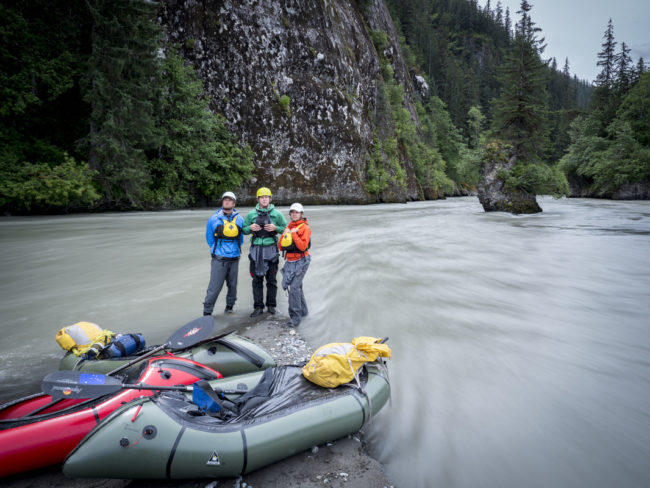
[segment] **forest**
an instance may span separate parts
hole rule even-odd
[[[211,111],[200,79],[157,22],[157,3],[125,0],[13,0],[0,4],[0,91],[0,207],[4,213],[56,213],[76,211],[183,208],[204,205],[225,190],[242,186],[255,171],[253,151],[230,133],[222,115]],[[478,183],[481,158],[496,143],[514,146],[522,162],[508,177],[511,184],[540,194],[570,195],[567,181],[581,185],[591,196],[608,197],[624,184],[650,181],[650,78],[643,60],[632,61],[626,42],[617,43],[611,21],[607,24],[598,56],[601,72],[593,85],[570,74],[570,60],[544,59],[544,34],[534,23],[534,9],[524,0],[518,12],[503,10],[500,2],[480,7],[475,0],[387,0],[410,73],[426,79],[430,92],[416,103],[420,126],[405,125],[396,144],[408,147],[405,153],[383,142],[382,152],[390,155],[398,178],[404,154],[412,161],[418,180],[445,195],[473,192]],[[391,79],[390,66],[382,60],[386,94],[397,120],[404,95]],[[372,154],[365,181],[368,193],[378,192],[380,163]],[[369,32],[377,51],[385,40],[381,32]],[[368,0],[353,2],[361,10],[368,7]]]

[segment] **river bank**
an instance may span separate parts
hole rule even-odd
[[[385,475],[381,464],[366,454],[363,444],[363,436],[361,432],[296,455],[237,479],[168,481],[69,478],[63,475],[60,466],[52,467],[7,478],[1,481],[4,488],[38,488],[55,487],[78,488],[141,488],[170,487],[181,488],[250,487],[279,488],[283,487],[314,488],[324,486],[354,488],[379,487],[393,488],[394,486]],[[273,316],[265,315],[262,319],[237,332],[249,338],[269,351],[278,365],[291,364],[305,364],[314,350],[305,342],[297,330],[283,325],[288,317],[280,315]]]

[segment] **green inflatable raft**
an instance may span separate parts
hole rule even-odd
[[[306,380],[298,366],[283,366],[209,382],[214,389],[248,391],[242,395],[227,394],[234,408],[211,415],[204,414],[191,400],[192,394],[176,392],[163,392],[147,399],[139,399],[123,406],[94,428],[67,458],[62,471],[68,476],[105,478],[184,479],[234,477],[248,473],[314,446],[343,437],[357,431],[383,407],[391,394],[385,365],[370,362],[360,370],[360,385],[352,383],[332,389],[320,387]]]
[[[265,349],[244,337],[231,333],[227,335],[203,341],[193,346],[179,351],[175,351],[174,355],[198,362],[218,371],[225,376],[237,375],[258,370],[262,370],[275,365],[275,361]],[[141,350],[137,355],[107,359],[82,359],[69,352],[64,355],[59,364],[59,370],[72,370],[107,374],[145,354],[153,348]],[[163,350],[157,354],[164,354]]]

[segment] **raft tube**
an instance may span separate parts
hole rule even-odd
[[[275,361],[265,349],[244,337],[232,333],[215,339],[210,339],[184,350],[175,352],[173,356],[187,358],[217,370],[225,376],[237,375],[258,370],[262,370],[275,365]],[[138,355],[107,359],[81,359],[77,356],[69,352],[64,355],[59,364],[59,370],[73,370],[106,374],[120,367],[137,358]],[[142,355],[152,348],[148,348],[138,353]],[[160,354],[165,354],[162,350]]]
[[[147,399],[137,400],[119,409],[89,433],[66,460],[63,470],[67,476],[104,478],[181,479],[238,477],[317,445],[343,437],[357,431],[383,407],[389,397],[390,389],[385,367],[372,363],[365,366],[360,375],[362,392],[353,383],[333,389],[322,388],[307,381],[298,366],[283,366],[223,380],[211,381],[211,385],[225,390],[246,388],[250,391],[235,402],[239,405],[236,415],[226,420],[200,414],[188,394],[164,392]]]
[[[51,396],[41,393],[22,398],[0,405],[0,477],[6,476],[63,462],[68,453],[78,444],[89,431],[116,409],[137,398],[153,395],[154,391],[146,390],[124,389],[113,394],[90,400],[72,399],[52,400]],[[151,357],[128,369],[122,377],[127,383],[138,382],[159,386],[189,385],[201,379],[212,380],[222,377],[217,371],[185,358],[163,357]]]

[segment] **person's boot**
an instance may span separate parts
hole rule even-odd
[[[263,308],[255,308],[253,312],[250,315],[251,318],[257,317],[263,314]]]
[[[276,314],[276,308],[272,306],[267,306],[267,312],[274,315]]]
[[[203,316],[209,316],[213,314],[207,312],[203,312]]]
[[[224,313],[228,314],[232,314],[233,312],[233,306],[229,305],[228,304],[225,308]]]

